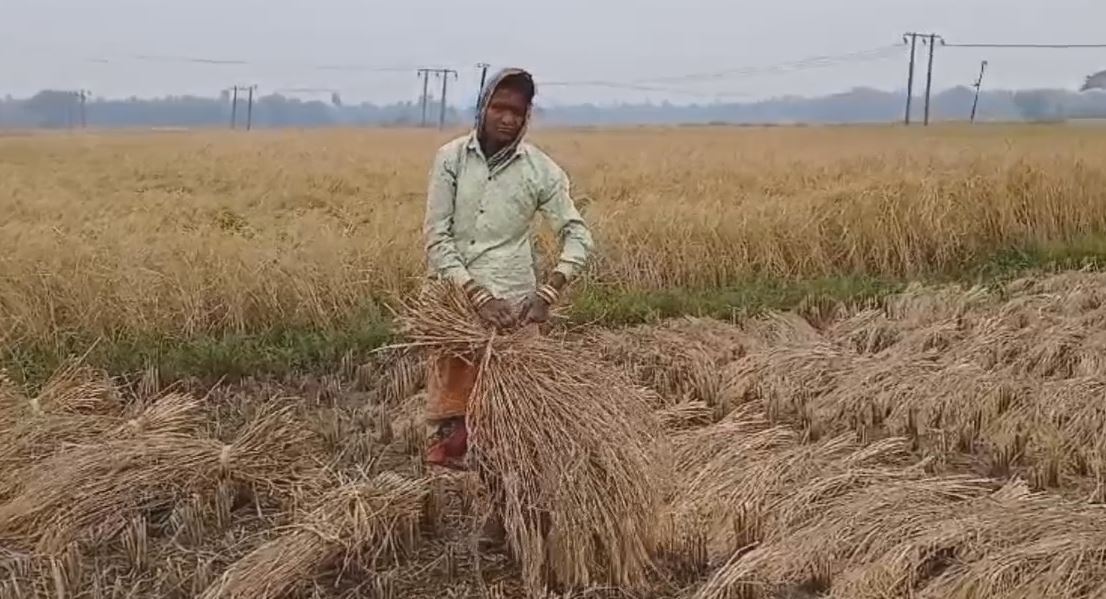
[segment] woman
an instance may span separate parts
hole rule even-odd
[[[523,140],[528,128],[536,89],[531,75],[520,69],[507,69],[494,76],[482,91],[473,131],[444,145],[437,154],[430,177],[424,227],[427,258],[432,275],[461,285],[486,324],[502,329],[545,323],[565,287],[583,268],[593,248],[592,236],[571,198],[569,181],[563,170],[548,155]],[[466,408],[478,374],[475,359],[444,357],[431,361],[428,388],[427,417],[436,428],[427,453],[428,463],[461,469],[467,449]],[[544,284],[538,285],[532,225],[536,215],[542,214],[560,238],[561,249],[555,270]]]

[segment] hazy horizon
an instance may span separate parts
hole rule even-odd
[[[905,88],[907,51],[900,39],[905,30],[941,33],[949,43],[1103,43],[1106,3],[1089,0],[1060,0],[1047,5],[1029,0],[932,0],[924,4],[894,0],[784,1],[771,3],[689,0],[677,9],[671,2],[616,0],[601,3],[571,0],[519,10],[517,4],[496,0],[478,0],[462,5],[416,0],[401,4],[346,0],[318,0],[310,5],[290,0],[262,0],[168,2],[159,6],[144,0],[5,0],[0,17],[0,95],[26,96],[42,89],[88,89],[99,97],[152,97],[189,94],[211,97],[235,83],[257,83],[264,94],[295,88],[317,88],[313,93],[284,93],[306,99],[324,99],[332,89],[351,102],[384,103],[415,99],[422,90],[414,69],[421,66],[457,68],[460,77],[451,90],[451,104],[470,104],[479,82],[478,62],[529,67],[539,80],[541,102],[551,106],[574,103],[747,101],[782,95],[818,96],[863,87],[899,92]],[[933,88],[940,90],[973,83],[982,59],[990,62],[985,89],[1078,88],[1085,76],[1106,68],[1106,49],[1044,50],[938,48]],[[822,56],[871,51],[839,64],[801,70],[779,68],[757,74],[756,68]],[[917,91],[924,87],[925,48],[919,48]],[[210,64],[176,61],[181,57],[248,63]],[[596,81],[619,83],[617,89],[583,83]],[[519,20],[527,25],[511,28],[507,22]],[[718,77],[684,77],[720,72]],[[431,80],[434,95],[441,83]]]

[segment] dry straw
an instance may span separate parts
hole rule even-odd
[[[509,547],[521,563],[523,581],[532,593],[539,593],[547,584],[575,587],[606,583],[628,588],[644,586],[654,567],[652,556],[658,537],[656,522],[664,495],[667,467],[660,424],[650,411],[650,397],[580,346],[550,337],[517,332],[501,336],[482,327],[462,293],[453,288],[435,284],[409,304],[401,319],[402,331],[414,345],[440,352],[477,355],[481,369],[468,414],[471,458],[475,468],[491,482],[488,491],[492,504],[502,509]]]
[[[0,471],[5,473],[0,480],[0,500],[12,496],[39,462],[70,444],[90,443],[106,439],[120,439],[151,432],[184,434],[196,432],[204,425],[199,400],[186,395],[170,393],[155,399],[125,405],[105,374],[90,368],[69,365],[52,377],[37,395],[28,397],[14,385],[8,385],[6,390],[0,390],[0,413],[6,414],[0,421]]]
[[[624,369],[634,380],[662,394],[667,400],[680,402],[695,401],[704,402],[721,413],[727,409],[721,405],[722,366],[740,358],[747,350],[751,338],[736,327],[715,320],[695,318],[683,318],[657,325],[621,330],[598,329],[587,333],[586,342],[606,359]]]
[[[714,573],[696,595],[697,599],[720,599],[726,597],[771,597],[789,589],[805,588],[817,595],[828,591],[836,577],[851,566],[888,559],[891,551],[907,536],[922,534],[957,506],[984,495],[991,489],[987,482],[961,478],[929,479],[894,470],[857,468],[812,480],[774,507],[779,513],[777,524],[760,545],[746,553],[738,553],[725,565]]]
[[[969,599],[984,597],[1002,599],[1038,597],[1100,598],[1106,588],[1106,562],[1101,551],[1106,538],[1106,514],[1101,506],[1069,502],[1052,495],[1030,493],[1025,485],[1015,481],[997,492],[939,508],[921,518],[915,528],[901,528],[897,539],[880,553],[861,560],[843,572],[834,585],[833,597],[865,599],[892,596]]]
[[[372,569],[386,567],[404,551],[413,548],[430,488],[425,481],[405,479],[393,473],[385,472],[368,482],[340,486],[327,494],[317,507],[283,533],[259,547],[232,565],[203,595],[203,599],[274,599],[285,596],[323,570],[341,562],[355,560],[360,566]]]
[[[821,333],[796,326],[763,326],[760,334],[768,346],[729,366],[723,401],[734,406],[753,401],[775,420],[798,425],[810,439],[851,431],[868,441],[891,435],[910,438],[914,448],[962,468],[967,460],[978,472],[995,477],[1022,475],[1035,487],[1069,489],[1096,499],[1106,496],[1106,416],[1098,405],[1106,381],[1101,370],[1103,339],[1088,326],[1103,309],[1103,294],[1095,290],[1106,281],[1101,275],[1064,275],[1051,282],[1020,281],[1010,285],[1005,302],[974,289],[924,293],[917,289],[888,300],[883,312],[864,311],[831,326]]]
[[[0,507],[0,540],[41,553],[55,553],[74,540],[114,538],[128,523],[130,516],[138,512],[172,508],[180,498],[199,493],[213,496],[220,482],[227,480],[253,488],[258,493],[272,492],[294,499],[317,482],[312,465],[302,459],[309,433],[293,419],[290,408],[261,414],[228,446],[214,440],[154,431],[137,436],[69,447],[37,465],[24,483],[20,492]]]
[[[889,439],[867,446],[856,444],[850,436],[842,436],[815,443],[802,443],[799,435],[785,427],[771,426],[761,414],[740,410],[716,425],[678,434],[674,440],[677,462],[677,486],[668,508],[674,532],[669,550],[684,557],[698,555],[705,560],[725,560],[734,553],[760,542],[791,524],[789,503],[794,495],[820,482],[835,481],[834,493],[842,493],[879,472],[885,477],[917,477],[918,471],[902,439]],[[693,564],[701,569],[705,563]]]

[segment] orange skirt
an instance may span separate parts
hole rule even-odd
[[[427,463],[452,468],[463,469],[463,461],[467,451],[467,427],[465,421],[468,405],[474,389],[479,367],[472,361],[454,355],[430,360],[428,376],[426,416],[431,425],[436,426],[436,431],[432,434],[426,454]]]
[[[429,359],[427,390],[426,419],[436,430],[431,436],[426,453],[427,463],[462,470],[468,447],[468,434],[466,417],[479,372],[479,354],[464,357],[445,356]],[[540,335],[540,328],[536,325],[527,325],[523,330],[528,335]]]

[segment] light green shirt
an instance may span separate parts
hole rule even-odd
[[[536,255],[531,225],[536,214],[541,213],[561,240],[561,251],[555,270],[571,280],[584,266],[593,246],[593,237],[571,199],[568,176],[552,159],[536,147],[521,142],[513,157],[491,170],[473,133],[446,144],[438,152],[431,171],[424,225],[425,244],[431,274],[463,284],[473,280],[499,298],[518,302],[536,289]]]

